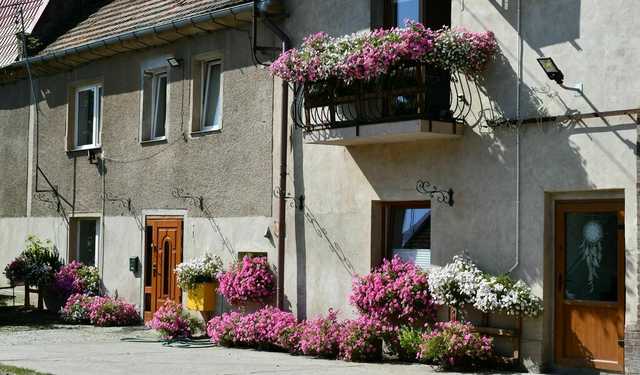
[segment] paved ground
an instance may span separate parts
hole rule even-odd
[[[156,336],[143,328],[99,328],[84,326],[53,325],[35,328],[31,327],[0,326],[0,363],[27,368],[56,375],[69,374],[158,374],[162,375],[185,374],[334,374],[400,375],[425,374],[435,372],[432,368],[423,365],[395,364],[361,364],[293,356],[287,354],[212,347],[205,339],[188,346],[178,345],[167,346],[157,341]]]

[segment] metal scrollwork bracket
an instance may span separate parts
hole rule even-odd
[[[432,199],[436,198],[435,199],[439,202],[447,204],[450,206],[454,206],[454,193],[453,189],[444,190],[438,189],[438,187],[434,185],[427,181],[418,180],[416,184],[416,189],[419,193],[427,196]]]
[[[290,207],[293,208],[297,208],[304,211],[305,196],[301,195],[298,197],[293,196],[284,194],[280,188],[281,187],[275,187],[273,193],[274,197],[277,198],[283,198],[290,201]]]
[[[204,196],[198,196],[186,193],[183,188],[175,188],[172,192],[172,196],[175,198],[184,200],[188,201],[193,205],[199,207],[202,212],[205,208],[204,205]]]
[[[132,213],[132,203],[131,198],[121,198],[114,195],[108,192],[107,192],[104,197],[106,201],[107,201],[120,204],[121,207],[131,213]]]

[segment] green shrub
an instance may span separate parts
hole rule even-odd
[[[420,345],[422,342],[422,338],[424,331],[408,326],[404,326],[400,328],[398,335],[398,343],[399,347],[398,352],[400,359],[407,361],[417,361],[417,355],[420,350]]]

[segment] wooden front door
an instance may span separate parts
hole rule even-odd
[[[155,312],[161,307],[165,300],[169,299],[181,303],[181,291],[176,282],[175,268],[182,260],[182,245],[183,223],[181,218],[148,218],[146,226],[145,270],[144,303],[144,321],[150,320]]]
[[[624,201],[592,201],[590,202],[559,202],[556,207],[556,241],[555,246],[556,260],[555,337],[555,358],[558,365],[569,367],[586,367],[611,371],[624,371],[624,353],[623,344],[625,309]]]

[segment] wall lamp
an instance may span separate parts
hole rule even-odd
[[[537,60],[540,65],[550,80],[552,80],[561,85],[563,84],[564,74],[560,70],[555,63],[552,58],[548,57],[544,57],[542,58],[538,58]]]
[[[182,62],[182,59],[180,59],[173,57],[171,57],[167,59],[167,63],[173,68],[181,67],[180,66]]]

